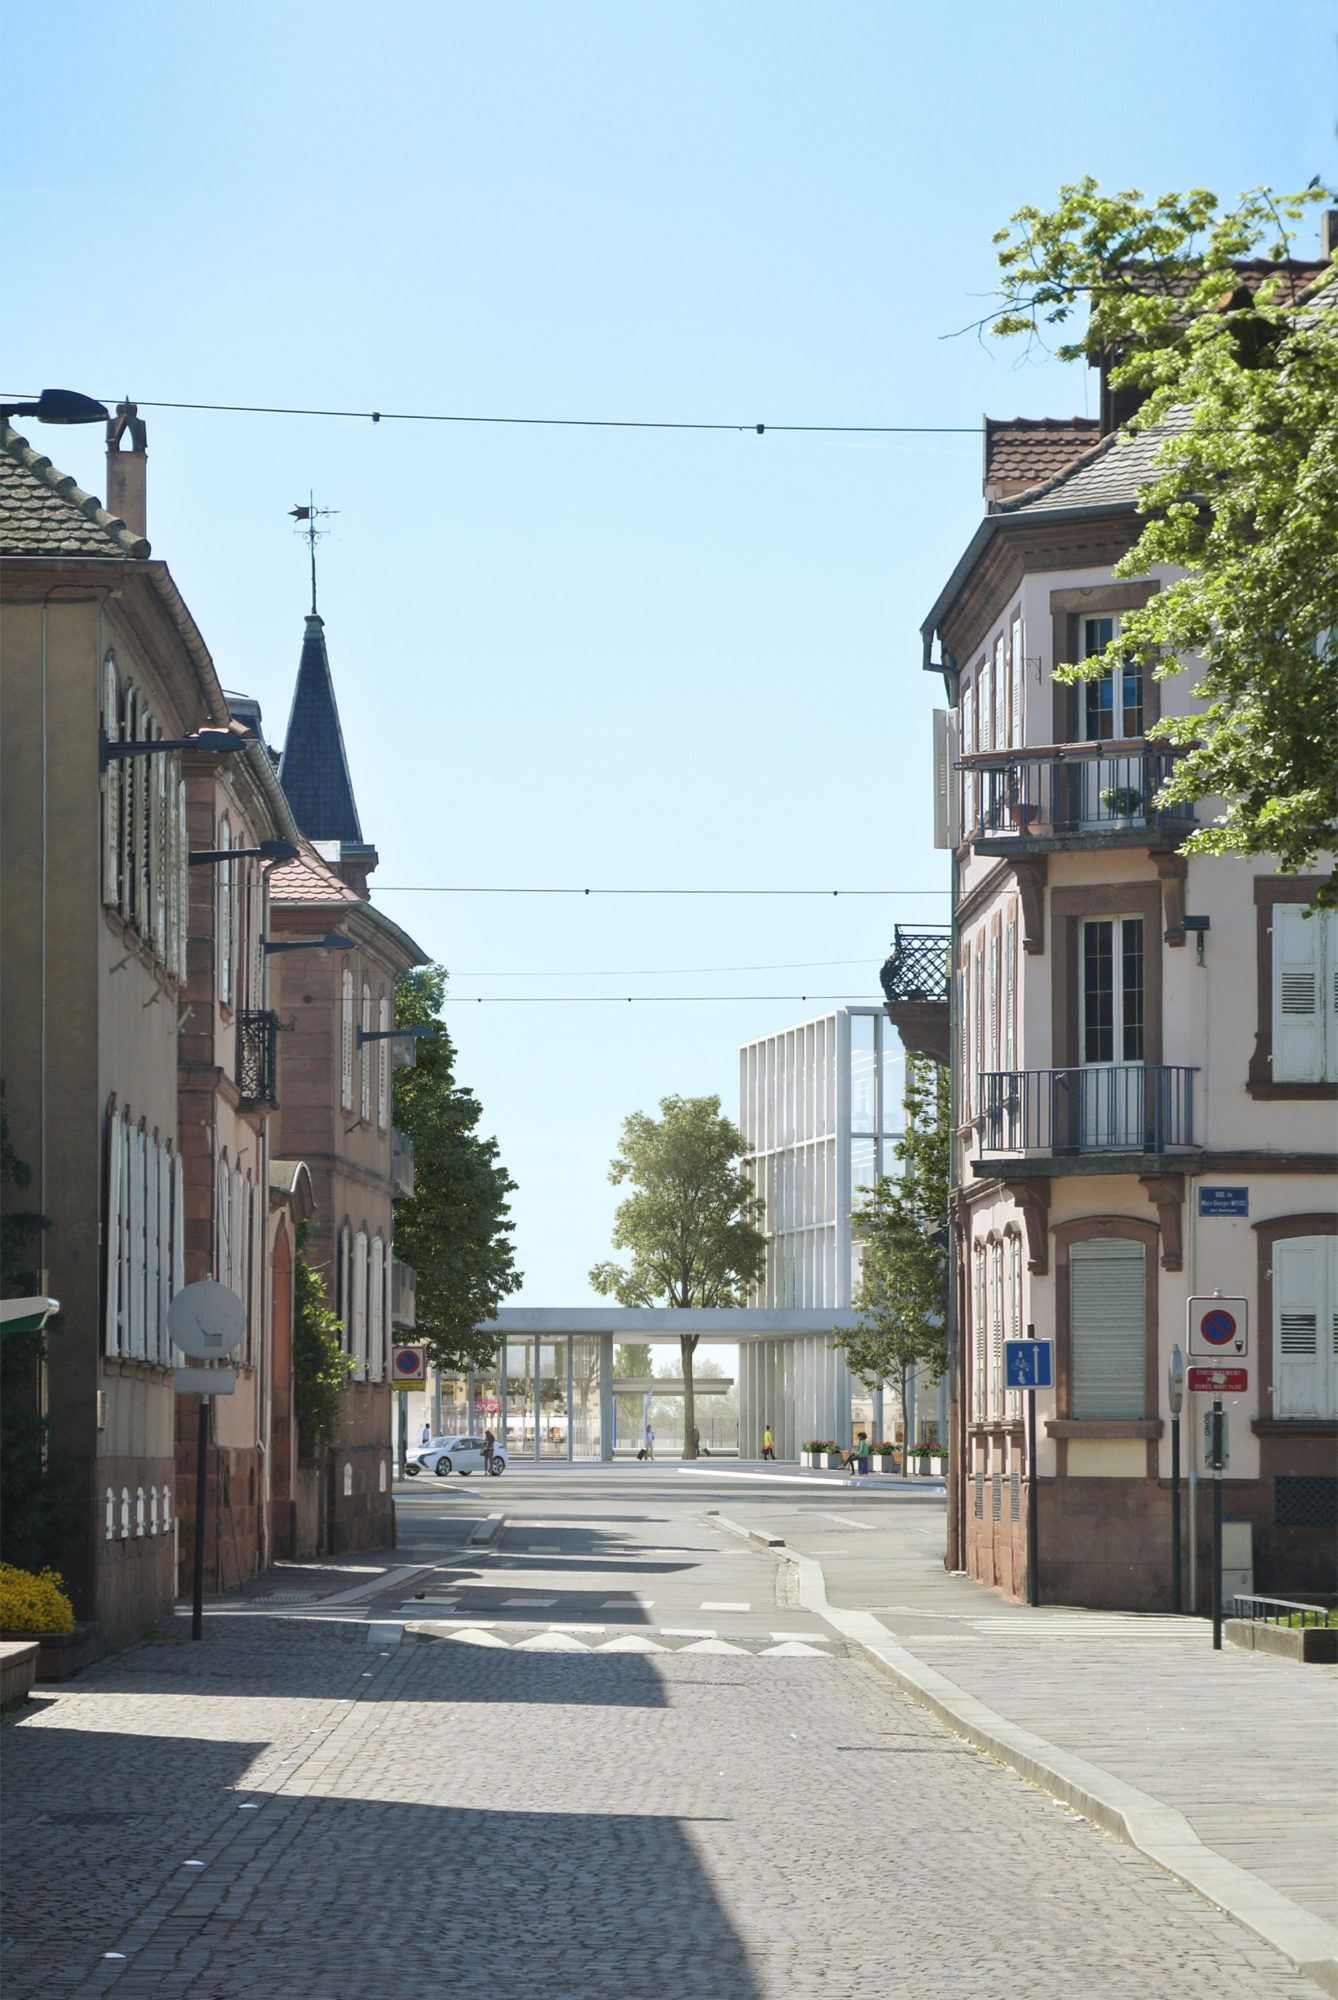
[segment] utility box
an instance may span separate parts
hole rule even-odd
[[[1251,1595],[1253,1591],[1252,1523],[1248,1521],[1224,1520],[1222,1526],[1222,1602],[1227,1608],[1236,1594]]]

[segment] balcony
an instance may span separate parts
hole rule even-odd
[[[982,1155],[1048,1155],[1057,1156],[1162,1155],[1195,1148],[1193,1067],[1118,1063],[1110,1066],[980,1073],[980,1147]]]
[[[899,925],[895,927],[893,952],[881,969],[880,978],[886,998],[886,1010],[908,1051],[946,1064],[949,1059],[950,930],[947,926],[912,930]]]
[[[1169,747],[1150,748],[1140,741],[1073,744],[1019,751],[982,752],[960,759],[957,768],[964,774],[963,821],[976,852],[994,854],[1047,851],[1067,847],[1146,845],[1149,840],[1179,842],[1197,823],[1191,804],[1158,807],[1157,796],[1183,752]]]
[[[414,1158],[413,1142],[397,1128],[392,1128],[392,1181],[394,1198],[408,1198],[413,1196],[415,1191]]]
[[[280,1025],[277,1014],[270,1010],[243,1010],[238,1014],[237,1079],[239,1096],[245,1108],[277,1107],[277,1037]]]
[[[392,1326],[397,1329],[413,1329],[416,1325],[416,1274],[414,1269],[399,1259],[391,1256],[391,1304]]]

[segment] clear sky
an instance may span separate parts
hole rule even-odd
[[[988,310],[995,228],[1086,171],[1117,188],[1334,184],[1335,8],[1324,0],[1128,0],[1119,8],[876,0],[397,0],[89,7],[84,0],[9,0],[5,21],[3,392],[67,385],[106,398],[676,421],[978,425],[981,415],[1079,414],[1092,406],[1086,370],[1028,363],[957,331]],[[946,861],[929,844],[929,715],[940,690],[921,670],[919,625],[981,512],[979,434],[897,439],[414,425],[149,411],[149,532],[203,629],[225,685],[260,697],[270,738],[282,740],[306,607],[305,557],[286,511],[309,491],[339,511],[321,554],[321,602],[364,829],[381,851],[376,898],[450,969],[455,996],[625,993],[774,996],[674,1005],[452,1005],[461,1067],[521,1189],[514,1205],[526,1304],[580,1303],[618,1196],[604,1179],[623,1115],[673,1092],[737,1098],[737,1044],[823,1009],[799,994],[873,999],[895,921],[946,921]],[[402,894],[416,884],[930,889],[926,898],[549,898]],[[34,442],[93,491],[104,492],[100,433],[32,429]]]

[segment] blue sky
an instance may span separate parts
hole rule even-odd
[[[1335,8],[1309,0],[1012,6],[626,0],[170,6],[94,10],[70,0],[10,0],[5,39],[3,391],[58,385],[153,400],[720,422],[978,425],[981,414],[1071,414],[1091,407],[1086,373],[950,335],[988,309],[995,228],[1081,173],[1145,190],[1334,182]],[[893,922],[946,918],[944,861],[929,844],[928,742],[936,688],[920,671],[919,623],[981,511],[979,436],[873,439],[379,424],[149,410],[149,530],[207,637],[225,685],[260,696],[270,737],[281,739],[300,645],[307,577],[286,510],[309,491],[339,511],[322,551],[321,599],[364,828],[381,850],[376,896],[451,971],[453,994],[876,995]],[[527,1304],[579,1303],[618,1198],[604,1178],[624,1114],[672,1093],[718,1092],[734,1112],[738,1043],[821,1009],[784,997],[693,1004],[452,1006],[461,1066],[521,1188],[514,1207]],[[411,897],[379,884],[931,889],[940,899]],[[36,443],[101,494],[100,436],[34,429]]]

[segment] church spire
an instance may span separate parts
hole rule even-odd
[[[324,620],[313,611],[305,618],[305,632],[294,695],[278,775],[299,828],[309,840],[365,848],[348,767],[324,635]]]

